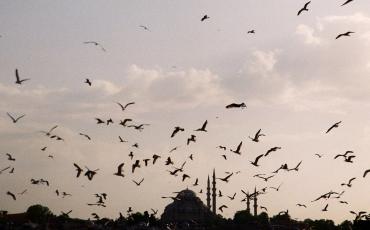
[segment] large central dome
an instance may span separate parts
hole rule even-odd
[[[182,222],[193,221],[199,223],[204,223],[208,219],[214,216],[211,212],[196,195],[195,192],[188,189],[185,189],[178,193],[175,200],[171,204],[167,205],[162,215],[162,220],[166,222]]]

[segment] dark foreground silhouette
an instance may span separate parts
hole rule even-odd
[[[257,216],[253,216],[245,210],[236,212],[233,219],[226,219],[219,215],[209,219],[204,223],[198,223],[192,220],[189,220],[176,223],[163,221],[156,216],[158,211],[152,210],[150,212],[146,211],[142,213],[138,212],[128,212],[126,217],[120,212],[117,219],[100,218],[96,213],[91,214],[93,219],[86,220],[71,218],[68,216],[72,213],[72,210],[67,211],[58,216],[53,214],[48,208],[40,205],[34,205],[29,207],[25,213],[13,214],[9,214],[5,211],[0,211],[0,230],[35,229],[65,230],[74,229],[146,229],[168,229],[166,230],[174,229],[233,229],[237,230],[242,229],[254,229],[258,230],[271,229],[294,229],[343,230],[370,229],[370,220],[369,216],[356,217],[356,219],[352,221],[347,220],[336,226],[333,221],[324,219],[316,220],[306,219],[303,221],[293,220],[287,211],[284,211],[270,218],[266,212],[262,212]]]

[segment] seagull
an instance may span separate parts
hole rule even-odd
[[[200,131],[207,132],[206,128],[208,121],[206,120],[203,124],[201,128],[196,129],[195,131]]]
[[[88,78],[86,78],[84,83],[88,84],[90,87],[92,84],[92,83],[90,79]]]
[[[354,0],[346,0],[346,2],[344,2],[341,6],[347,5],[349,3],[353,1]]]
[[[221,205],[218,209],[222,212],[223,212],[223,208],[229,208],[225,205]]]
[[[173,148],[168,152],[171,153],[179,148],[181,146],[177,146]]]
[[[264,136],[266,135],[261,133],[261,129],[259,129],[253,138],[249,136],[250,139],[255,142],[259,142],[259,137]]]
[[[120,104],[122,103],[116,102],[120,107],[121,107],[122,111],[126,111],[124,110],[130,105],[132,105],[136,103],[134,102],[130,102],[125,105]]]
[[[134,155],[132,151],[131,151],[128,156],[129,156],[131,160],[133,159]]]
[[[52,131],[58,127],[58,125],[53,126],[49,131],[41,131],[39,132],[45,133],[46,136],[50,136],[52,132]]]
[[[87,136],[89,135],[82,133],[80,133],[78,134],[85,137],[89,140],[91,140],[90,136]]]
[[[265,180],[266,183],[270,178],[271,178],[275,176],[276,175],[273,175],[266,177],[261,176],[257,175],[256,177],[260,178],[264,180]]]
[[[348,204],[348,202],[346,201],[338,201],[343,204]]]
[[[328,208],[328,204],[326,204],[326,205],[322,210],[323,212],[328,211],[327,208]]]
[[[188,146],[191,141],[196,142],[196,138],[195,140],[196,136],[195,135],[191,135],[191,137],[187,139],[187,144]]]
[[[10,167],[11,166],[7,166],[7,167],[0,170],[0,174],[5,171],[9,169]]]
[[[183,174],[182,179],[183,182],[186,178],[190,178],[190,176],[186,174]]]
[[[198,178],[196,178],[196,180],[193,185],[193,186],[197,186],[198,184]]]
[[[14,201],[15,199],[16,201],[16,196],[12,193],[9,191],[8,190],[6,194],[12,197]]]
[[[168,157],[165,163],[165,165],[169,165],[172,164],[173,166],[174,162],[170,159],[172,158]]]
[[[355,220],[359,220],[363,218],[363,216],[367,213],[364,211],[360,211],[359,213],[353,212],[355,211],[350,211],[350,213],[355,215],[355,217],[356,215]]]
[[[367,177],[366,176],[370,171],[370,169],[367,169],[363,174],[363,178]]]
[[[161,156],[155,154],[152,156],[153,160],[153,166],[155,163]]]
[[[123,140],[121,136],[118,136],[120,143],[129,142],[125,140]]]
[[[94,217],[93,218],[97,219],[98,220],[101,218],[95,213],[90,214]]]
[[[142,25],[138,26],[142,28],[145,30],[150,31],[150,29],[146,26]]]
[[[301,166],[302,161],[300,161],[297,165],[297,166],[291,169],[288,169],[288,171],[292,171],[293,170],[298,171],[300,164]]]
[[[93,178],[97,173],[97,172],[99,169],[94,170],[90,170],[89,168],[85,166],[85,167],[87,170],[84,175],[88,177],[89,180],[92,180]]]
[[[42,148],[41,147],[41,151],[45,151],[47,148],[47,146],[46,146]]]
[[[97,124],[104,124],[105,122],[99,118],[94,118],[97,120]]]
[[[272,148],[271,148],[266,152],[264,156],[268,156],[270,153],[278,150],[282,148],[280,147],[274,147]]]
[[[172,138],[180,131],[183,132],[185,129],[178,126],[176,126],[173,131],[171,135],[171,139]]]
[[[356,32],[349,31],[348,32],[337,35],[335,39],[338,39],[343,36],[349,36],[353,33],[354,33]]]
[[[330,127],[326,132],[327,133],[328,133],[334,128],[338,128],[340,123],[343,121],[338,121],[340,122],[337,122]]]
[[[246,33],[249,34],[255,34],[255,30],[250,30]]]
[[[77,173],[76,177],[78,178],[83,170],[75,163],[72,164],[75,166]]]
[[[18,69],[15,69],[16,82],[14,83],[21,85],[22,83],[23,82],[31,79],[28,78],[24,79],[20,79],[18,71]]]
[[[226,109],[235,108],[239,108],[243,109],[246,108],[246,104],[244,102],[240,103],[239,104],[237,103],[232,103],[228,105],[226,105]]]
[[[351,184],[354,179],[355,181],[356,177],[354,177],[350,179],[348,183],[341,183],[341,187],[342,186],[352,187],[352,184]]]
[[[22,115],[16,118],[15,118],[10,114],[7,112],[7,114],[11,119],[13,122],[14,123],[19,122],[17,121],[25,116],[25,114]]]
[[[61,210],[61,215],[64,216],[69,217],[69,214],[73,211],[71,210],[67,212],[66,213],[62,211]]]
[[[323,155],[318,154],[314,154],[320,158],[322,158]]]
[[[95,41],[87,41],[82,43],[87,44],[92,44],[96,46],[101,48],[102,50],[102,51],[106,52],[105,48],[99,43]]]
[[[303,204],[298,203],[297,205],[296,203],[296,206],[301,207],[307,208],[307,206]]]
[[[138,125],[129,125],[126,127],[132,127],[137,130],[142,131],[144,128],[144,126],[148,126],[151,124],[142,124]]]
[[[353,151],[347,151],[343,154],[338,154],[333,158],[336,159],[339,157],[343,157],[346,158],[349,153],[353,153]]]
[[[298,17],[303,11],[308,11],[308,7],[307,9],[308,5],[312,2],[310,1],[306,3],[305,3],[304,7],[299,10],[297,14]]]
[[[235,153],[241,155],[241,154],[240,150],[242,145],[242,140],[237,147],[236,150],[234,150],[230,149],[230,151]]]
[[[132,166],[132,172],[133,174],[136,168],[140,168],[140,161],[138,160],[136,160],[134,164]]]
[[[221,149],[225,151],[226,149],[226,147],[224,146],[219,145],[217,148]]]
[[[113,124],[114,123],[112,119],[113,118],[109,118],[106,122],[107,125],[109,125],[109,123]]]
[[[216,178],[227,183],[229,179],[233,174],[234,173],[232,173],[228,175],[224,178]]]
[[[143,178],[138,182],[134,180],[131,180],[138,186],[142,185],[141,184],[144,180],[144,178]]]
[[[355,155],[351,155],[347,157],[346,156],[344,161],[349,163],[353,163],[352,158],[353,158],[357,157]]]
[[[282,184],[282,182],[277,188],[273,187],[269,187],[276,190],[277,191],[279,191],[280,188]]]
[[[257,167],[259,166],[258,163],[259,159],[264,156],[264,154],[260,154],[262,155],[257,156],[254,161],[255,162],[251,161],[250,161],[252,165],[253,165]]]
[[[191,160],[193,160],[193,154],[190,154],[188,158]]]
[[[145,163],[145,167],[149,166],[148,165],[148,162],[152,159],[150,159],[146,158],[148,159],[143,159],[144,163]]]
[[[233,196],[227,196],[230,200],[234,200],[236,195],[236,194],[235,192]]]
[[[118,166],[117,171],[118,172],[114,173],[114,175],[124,177],[123,170],[122,169],[124,165],[124,163],[122,163]]]
[[[120,124],[121,125],[124,127],[128,126],[126,124],[126,123],[132,121],[132,119],[128,118],[127,118],[122,121],[121,119]]]
[[[15,157],[14,159],[11,154],[7,153],[6,152],[6,156],[7,156],[9,161],[15,161]]]
[[[201,21],[206,21],[204,20],[211,18],[207,15],[204,15],[201,19]]]

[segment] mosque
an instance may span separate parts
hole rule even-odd
[[[180,222],[193,221],[197,223],[204,223],[217,217],[217,200],[216,177],[215,170],[213,170],[212,181],[212,190],[210,184],[210,179],[209,175],[207,180],[206,197],[206,206],[196,195],[196,193],[188,189],[183,190],[179,192],[172,203],[166,206],[163,213],[161,217],[162,221],[169,223],[170,222]],[[257,196],[253,196],[253,201],[254,201],[253,207],[254,215],[257,216]],[[250,213],[250,200],[252,197],[251,195],[247,194],[246,200],[247,208],[247,212]]]

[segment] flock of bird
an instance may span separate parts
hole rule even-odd
[[[193,179],[192,187],[200,186],[198,178],[185,171],[185,167],[190,164],[189,162],[194,161],[194,155],[190,154],[185,162],[176,163],[173,153],[179,149],[177,145],[167,153],[161,154],[153,154],[150,158],[137,157],[134,150],[130,151],[128,155],[130,160],[127,162],[121,162],[116,166],[116,170],[111,172],[112,176],[116,176],[123,179],[127,178],[129,174],[133,175],[137,170],[157,164],[162,164],[167,167],[166,171],[170,176],[179,177],[181,182]],[[148,123],[136,123],[133,118],[126,118],[117,122],[111,118],[92,117],[91,120],[98,125],[110,126],[115,124],[141,132],[151,124]],[[294,167],[289,167],[287,163],[282,163],[280,167],[270,173],[260,173],[252,176],[267,182],[282,171],[293,171],[298,172],[303,162],[299,161]],[[92,169],[79,162],[75,162],[70,166],[75,168],[75,177],[79,178],[84,175],[91,182],[95,176],[99,174],[99,169]],[[198,128],[190,129],[190,133],[184,140],[187,146],[196,143],[200,134],[208,132],[209,124],[207,119]],[[220,157],[225,160],[228,160],[228,154],[235,154],[240,157],[243,153],[243,140],[241,140],[237,146],[231,147],[220,145],[215,147],[221,151]],[[322,200],[326,201],[331,198],[336,199],[342,204],[349,204],[342,197],[346,190],[341,191],[330,191],[320,195],[310,202],[316,202]],[[269,186],[259,189],[252,193],[247,192],[241,189],[243,198],[241,202],[245,202],[247,198],[264,195],[269,190],[279,191],[283,183],[276,187]],[[268,149],[265,153],[259,155],[254,159],[248,160],[253,167],[259,167],[262,160],[268,157],[272,154],[282,149],[282,147],[276,146]],[[107,207],[106,202],[108,195],[107,193],[97,193],[92,195],[96,198],[95,202],[85,204],[89,206]],[[46,131],[38,131],[51,140],[62,141],[66,139],[56,134],[59,125],[55,125]],[[354,163],[355,156],[353,151],[346,151],[345,153],[334,156],[333,160],[343,159],[345,163]],[[189,129],[176,125],[173,129],[168,131],[169,135],[169,139],[178,138],[179,134]],[[17,124],[25,120],[26,114],[16,115],[14,113],[6,112],[12,123]],[[253,142],[260,143],[265,135],[260,128],[254,135],[247,137]],[[225,110],[236,109],[242,110],[247,108],[246,104],[243,102],[239,103],[232,103],[225,106]],[[32,79],[26,78],[21,78],[19,70],[15,68],[15,84],[22,85]],[[216,179],[227,183],[236,175],[242,172],[239,171],[235,172],[226,172],[224,176]],[[38,179],[30,178],[30,185],[40,185],[51,186],[48,180],[42,178]],[[120,111],[124,112],[132,106],[136,106],[136,102],[131,102],[124,104],[116,102]],[[354,180],[358,180],[356,176],[342,182],[340,186],[347,189],[352,188]],[[356,212],[351,210],[350,213],[355,214],[355,219],[370,218],[370,214],[364,211]],[[27,189],[19,193],[8,191],[6,193],[12,200],[16,201],[18,196],[26,195]],[[106,52],[106,50],[99,42],[93,41],[87,41],[82,43],[88,45],[92,45]],[[9,173],[14,173],[15,168],[10,165],[0,169],[0,174]],[[333,132],[343,123],[339,121],[329,127],[325,132],[327,134]],[[309,11],[310,0],[298,11],[297,16],[301,15],[305,11]],[[145,182],[145,178],[136,179],[129,180],[137,186],[141,186]],[[65,197],[72,196],[72,194],[55,189],[55,195]],[[10,163],[17,160],[11,153],[5,153],[6,158]],[[93,79],[86,78],[84,82],[87,86],[85,87],[91,87],[94,83]],[[338,39],[344,36],[349,36],[355,32],[350,31],[340,34],[334,39]],[[93,141],[89,134],[80,132],[79,135],[89,141]],[[226,196],[230,201],[234,201],[238,193],[234,193]],[[181,199],[176,196],[162,196],[163,200],[169,198],[175,201]],[[212,19],[207,14],[201,17],[201,22]],[[226,204],[222,204],[217,208],[222,212],[228,207]],[[329,210],[329,204],[325,203],[321,211],[325,212]],[[118,135],[118,142],[123,143],[128,143],[128,141]],[[309,204],[297,203],[296,207],[307,208]],[[365,178],[370,173],[370,169],[366,169],[361,177]],[[132,149],[139,149],[139,143],[131,143]],[[148,27],[143,25],[138,26],[148,32],[152,31]],[[100,218],[98,214],[94,212],[90,215],[96,219]],[[354,0],[347,0],[341,6],[345,6]],[[42,146],[40,151],[46,151],[48,146]],[[224,196],[221,190],[218,190],[218,197]],[[68,216],[73,210],[61,213]],[[256,34],[254,29],[247,32],[249,34]],[[158,210],[152,209],[153,215],[157,214]],[[287,214],[288,210],[280,212],[280,214]],[[131,207],[127,211],[128,214],[133,211]],[[318,157],[322,159],[323,155],[315,154]],[[260,206],[261,209],[267,211],[266,207]],[[128,173],[125,170],[125,166],[129,167]],[[199,193],[203,193],[203,189],[200,189]],[[120,217],[123,217],[122,213],[118,213]],[[53,155],[49,155],[48,158],[53,158]]]

